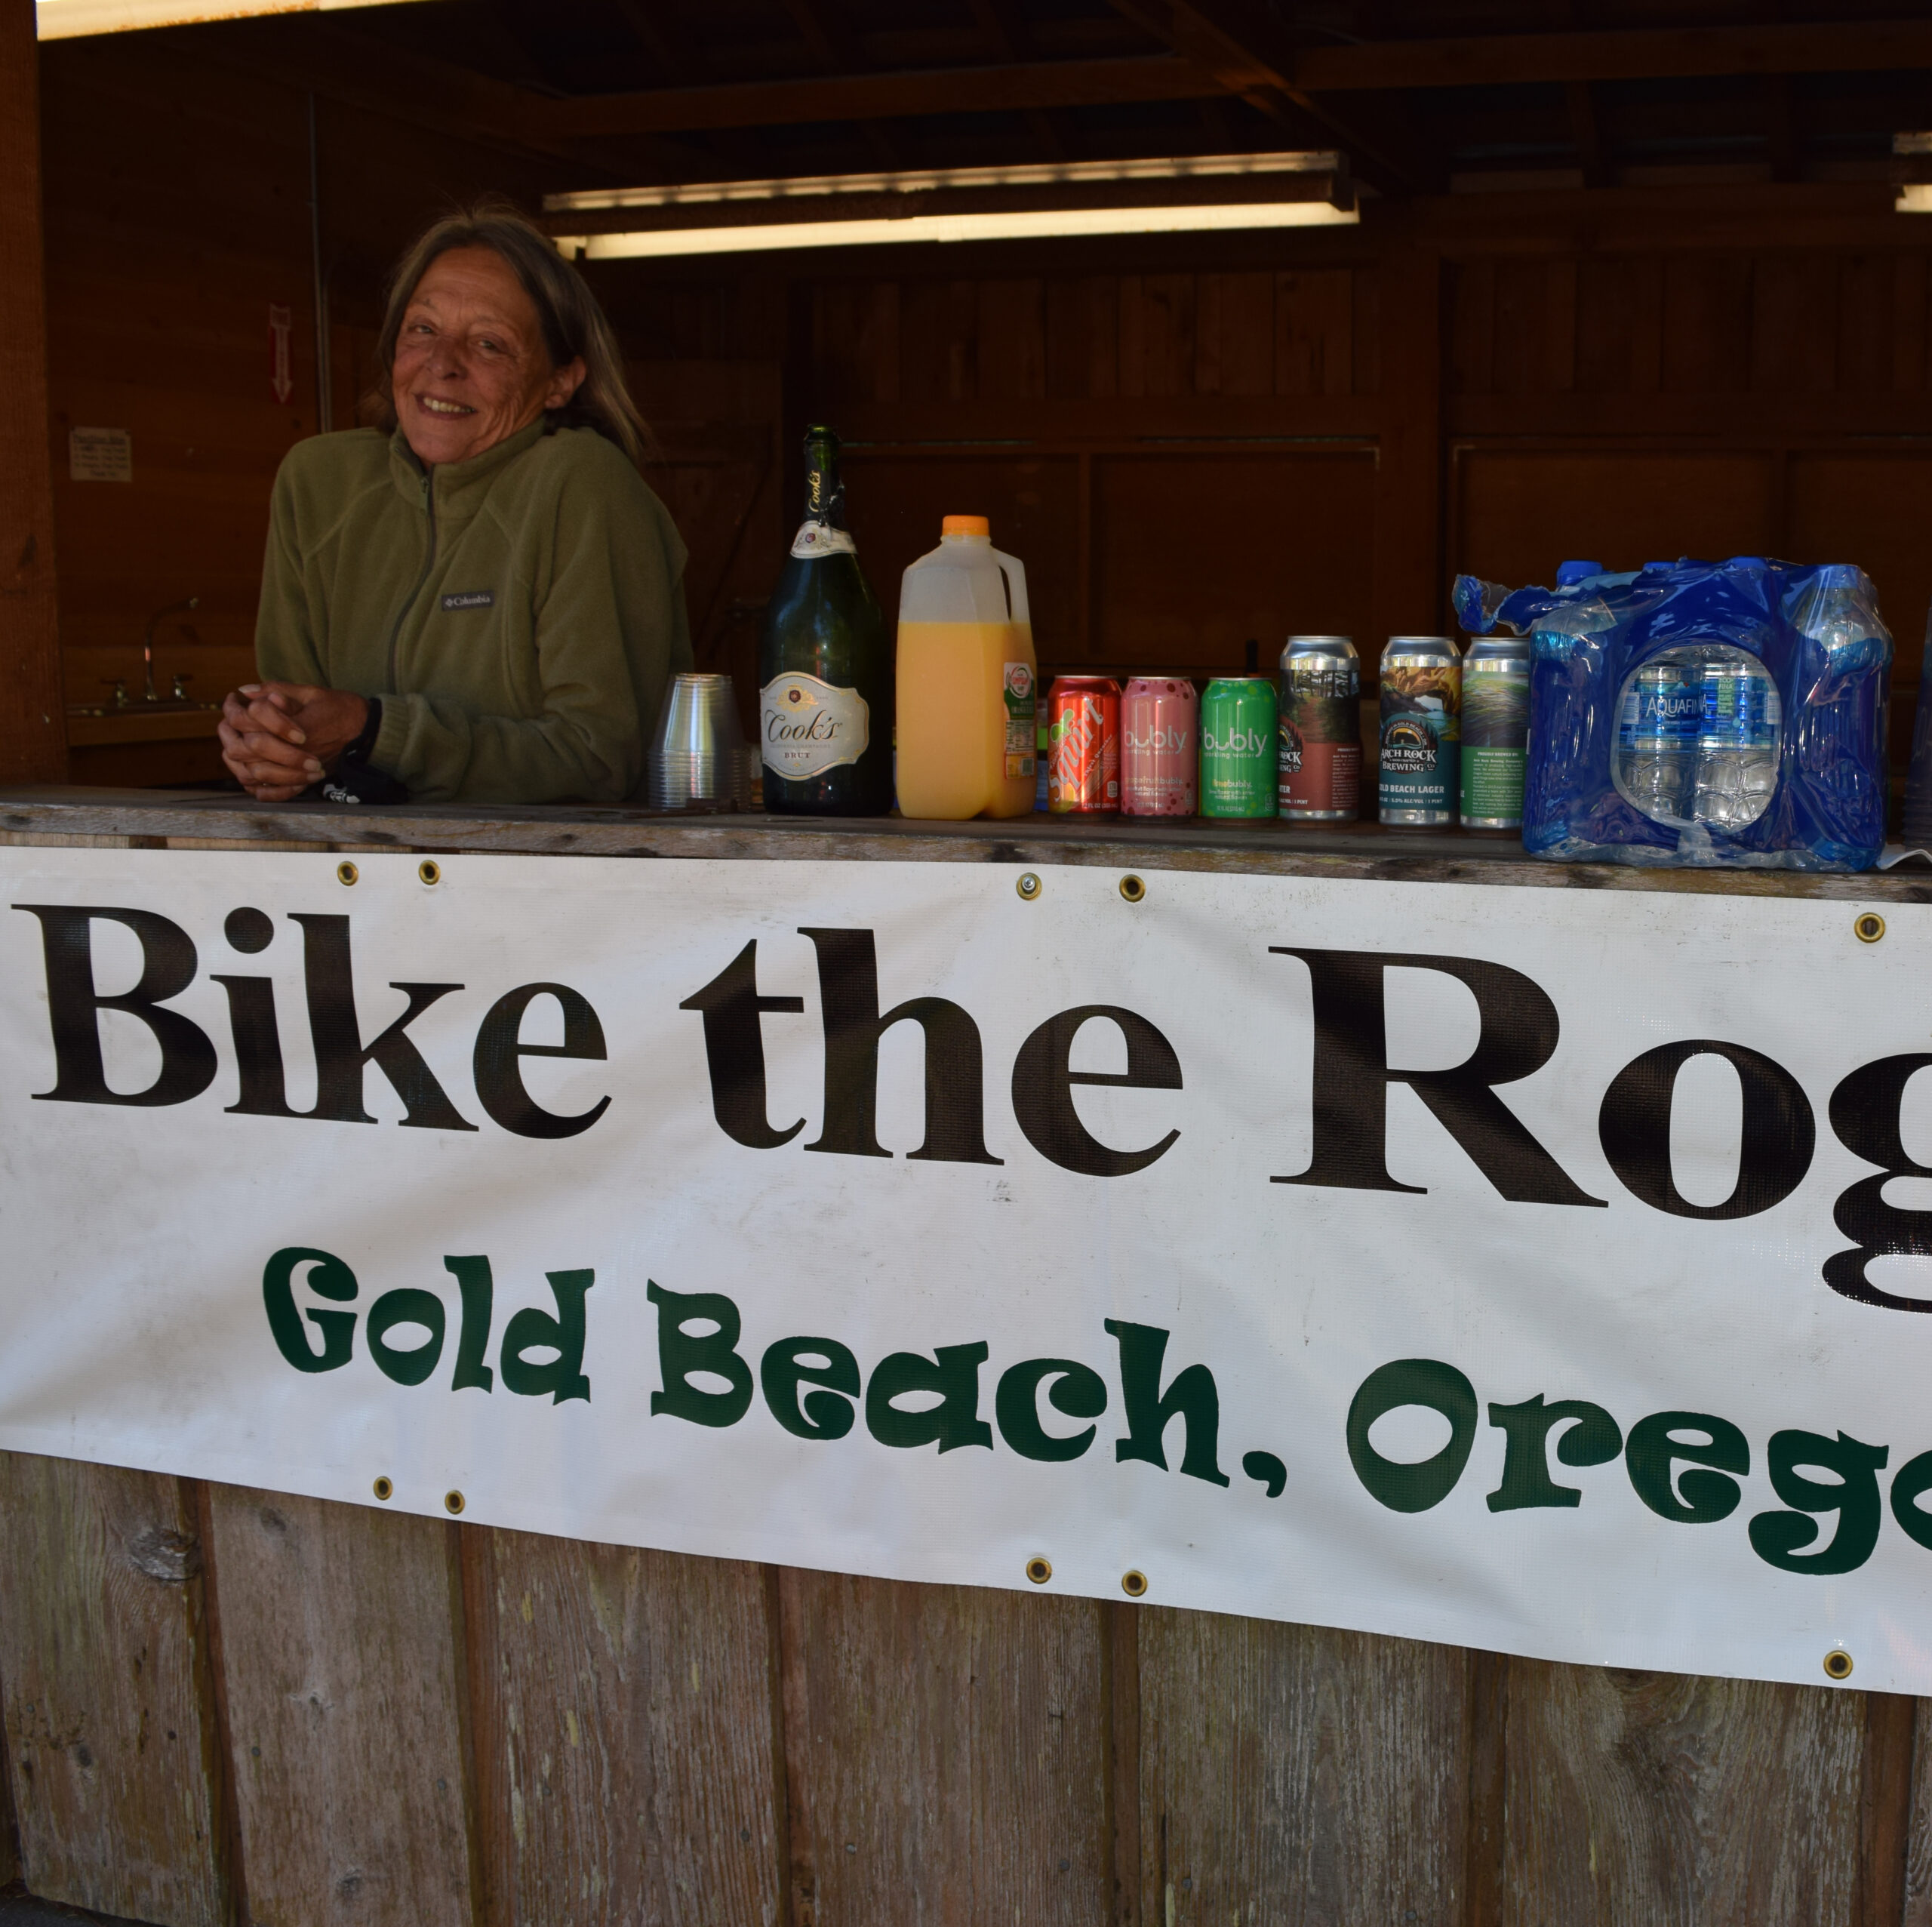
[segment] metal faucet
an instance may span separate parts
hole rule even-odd
[[[152,705],[165,700],[157,694],[154,680],[153,651],[155,633],[159,622],[169,616],[193,611],[198,605],[199,596],[192,596],[154,611],[148,620],[143,646],[143,701]],[[183,678],[177,676],[174,700],[183,700],[185,694],[180,685]]]

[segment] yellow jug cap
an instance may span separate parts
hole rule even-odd
[[[989,517],[976,515],[948,514],[943,518],[942,533],[943,536],[972,536],[989,538],[990,527]]]

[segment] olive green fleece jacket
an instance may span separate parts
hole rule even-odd
[[[687,552],[665,508],[617,445],[590,429],[549,429],[541,421],[469,460],[424,469],[401,435],[371,429],[323,435],[297,444],[281,464],[274,488],[257,635],[257,667],[265,679],[320,685],[381,700],[380,730],[367,760],[423,800],[501,803],[623,800],[641,785],[646,748],[669,679],[693,660],[681,581]]]

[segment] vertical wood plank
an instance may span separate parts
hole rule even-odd
[[[1442,437],[1442,263],[1432,253],[1393,248],[1384,257],[1380,301],[1386,319],[1382,357],[1382,421],[1376,473],[1371,571],[1374,645],[1362,651],[1365,666],[1379,655],[1380,639],[1392,634],[1435,633],[1444,593]]]
[[[52,476],[50,466],[46,314],[43,261],[38,48],[34,9],[22,0],[0,4],[0,260],[6,264],[0,276],[0,781],[63,782],[67,773],[64,700],[58,636]]]
[[[1544,386],[1548,357],[1546,344],[1548,269],[1543,261],[1509,261],[1498,263],[1495,272],[1494,390],[1503,394],[1538,392]]]
[[[1373,269],[1358,269],[1352,272],[1352,363],[1355,393],[1369,396],[1380,392],[1381,383],[1382,319],[1380,276]]]
[[[676,1927],[697,1922],[771,1927],[780,1919],[782,1837],[771,1623],[764,1574],[756,1565],[466,1528],[464,1556],[487,1854],[496,1927]]]
[[[1724,393],[1746,387],[1751,353],[1752,300],[1749,261],[1724,256],[1675,257],[1663,264],[1663,324],[1660,384],[1666,392]]]
[[[955,401],[971,399],[977,389],[976,346],[978,312],[976,286],[973,282],[930,279],[909,282],[903,293],[899,377],[901,392],[908,400]]]
[[[978,392],[980,399],[1029,399],[1042,398],[1046,392],[1046,349],[1043,286],[1039,279],[991,279],[979,283],[978,342],[979,345]]]
[[[1124,386],[1127,348],[1123,339],[1123,391],[1153,396],[1182,396],[1192,392],[1195,355],[1195,278],[1192,273],[1170,273],[1135,277],[1141,386],[1131,391]]]
[[[1932,1711],[1924,1700],[1915,1702],[1915,1715],[1904,1857],[1902,1927],[1932,1927]]]
[[[1577,1667],[1515,1659],[1508,1661],[1507,1840],[1500,1920],[1508,1927],[1540,1927],[1551,1921],[1611,1927],[1635,1920],[1673,1927],[1854,1927],[1859,1872],[1866,1719],[1862,1695],[1818,1688]]]
[[[900,323],[899,284],[892,281],[841,281],[819,284],[815,291],[814,346],[818,390],[831,405],[847,401],[888,402],[899,399]]]
[[[1453,391],[1460,394],[1484,395],[1494,392],[1496,266],[1493,262],[1478,260],[1457,263],[1451,270],[1449,320],[1449,382]],[[1407,318],[1392,309],[1397,330],[1407,326]]]
[[[1895,257],[1890,386],[1895,392],[1909,393],[1923,392],[1927,354],[1926,332],[1927,257],[1921,254],[1907,254]]]
[[[1571,392],[1576,386],[1578,263],[1573,259],[1549,262],[1547,271],[1547,304],[1544,383],[1550,390],[1560,393]]]
[[[213,1561],[237,1805],[253,1927],[467,1927],[473,1918],[462,1718],[463,1673],[456,1639],[453,1528],[441,1521],[235,1487],[209,1488]]]
[[[1195,388],[1198,392],[1255,396],[1274,391],[1274,278],[1265,272],[1202,274],[1198,288]]]
[[[1344,1632],[1160,1608],[1144,1612],[1140,1641],[1143,1750],[1141,1837],[1143,1919],[1185,1927],[1263,1919],[1284,1927],[1380,1927],[1409,1917],[1442,1922],[1462,1919],[1469,1778],[1467,1656],[1460,1649]]]
[[[1632,283],[1632,328],[1630,341],[1629,384],[1632,392],[1657,392],[1661,382],[1663,346],[1663,280],[1662,261],[1656,257],[1644,257],[1630,263]]]
[[[1859,254],[1841,257],[1838,263],[1838,331],[1836,389],[1841,392],[1883,392],[1892,387],[1894,269],[1894,257],[1889,254]]]
[[[1858,1866],[1850,1918],[1857,1927],[1897,1927],[1905,1909],[1906,1862],[1911,1825],[1912,1782],[1918,1701],[1905,1695],[1874,1693],[1864,1695],[1864,1742],[1861,1774]]]
[[[1275,294],[1275,385],[1277,392],[1301,394],[1345,394],[1352,391],[1353,337],[1352,307],[1353,274],[1348,269],[1282,273],[1276,277]]]
[[[201,1547],[178,1481],[154,1474],[17,1453],[0,1454],[0,1679],[23,1861],[29,1889],[42,1897],[164,1927],[226,1927],[230,1901],[220,1848],[219,1754],[205,1633]]]
[[[998,1590],[906,1584],[788,1569],[783,1575],[785,1728],[789,1795],[792,1919],[797,1927],[875,1927],[876,1923],[1026,1922],[1028,1927],[1087,1927],[1109,1915],[1114,1869],[1105,1820],[1107,1759],[1100,1607],[1092,1602],[1023,1596]]]

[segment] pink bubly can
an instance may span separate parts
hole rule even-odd
[[[1198,699],[1192,682],[1184,676],[1141,676],[1128,682],[1121,702],[1121,811],[1128,815],[1186,817],[1196,814],[1197,802]]]

